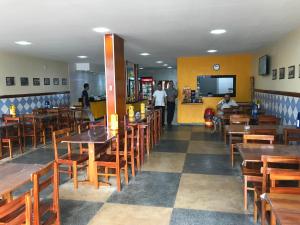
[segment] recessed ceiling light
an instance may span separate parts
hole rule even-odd
[[[208,53],[214,53],[218,52],[218,51],[214,49],[207,50]]]
[[[138,69],[142,70],[145,68],[141,67]]]
[[[142,56],[149,56],[150,54],[151,53],[144,52],[139,54]]]
[[[83,55],[79,56],[76,57],[83,59],[89,58],[86,56]]]
[[[174,68],[171,66],[166,67],[169,69],[170,69]]]
[[[164,62],[162,61],[158,60],[160,61],[156,61],[156,63],[161,64]]]
[[[32,45],[32,43],[27,41],[15,41],[15,45],[16,44],[24,46]]]
[[[213,34],[217,34],[215,35],[222,34],[223,34],[227,32],[225,29],[213,29],[215,30],[211,30],[210,33]]]
[[[168,66],[168,64],[163,64],[163,66]]]
[[[93,28],[93,32],[94,31],[98,33],[106,33],[110,31],[111,30],[105,27],[95,27],[97,28]]]

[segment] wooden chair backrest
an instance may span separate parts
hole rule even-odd
[[[31,197],[29,193],[28,192],[23,194],[15,199],[7,203],[1,204],[0,205],[0,224],[7,225],[16,225],[20,224],[31,225],[31,219],[32,215],[31,206]]]
[[[295,185],[291,186],[284,185],[280,185],[280,181],[297,181],[297,185],[300,179],[300,170],[293,170],[295,171],[287,170],[282,170],[278,169],[280,170],[271,170],[269,174],[271,186],[270,189],[270,193],[290,194],[300,194],[300,188],[298,185],[296,187]]]
[[[262,155],[261,158],[263,165],[261,169],[261,172],[263,176],[262,189],[262,193],[266,193],[268,191],[267,188],[268,187],[270,183],[269,179],[269,175],[272,170],[282,171],[286,171],[291,170],[287,168],[291,166],[289,165],[299,165],[300,161],[300,157],[290,156],[276,156]]]
[[[4,117],[3,119],[5,123],[5,124],[14,123],[19,123],[20,121],[20,117],[15,117],[7,116],[9,117]]]
[[[284,141],[286,145],[288,145],[290,141],[295,141],[300,142],[300,129],[291,129],[285,128],[284,131]]]
[[[30,114],[25,114],[23,117],[22,123],[24,132],[27,129],[31,128],[35,130],[37,126],[38,121],[37,120],[35,116],[36,115]]]
[[[273,135],[263,135],[249,134],[245,134],[243,137],[243,143],[245,143],[246,144],[251,142],[252,143],[264,143],[273,144],[274,140],[275,139]]]
[[[259,116],[258,117],[258,121],[259,125],[267,124],[270,125],[277,125],[279,123],[279,119],[275,116],[271,115],[261,115]]]
[[[41,114],[46,114],[47,113],[47,109],[41,108],[35,108],[37,109],[33,109],[32,112],[34,115]]]
[[[54,149],[55,160],[57,161],[59,157],[58,146],[59,143],[61,143],[63,138],[67,136],[70,136],[70,132],[71,132],[70,128],[63,128],[65,129],[58,130],[53,132],[52,135],[52,141]],[[68,152],[70,155],[71,151],[71,144],[69,143],[67,144],[68,148]]]
[[[230,120],[230,124],[240,124],[249,125],[250,119],[251,118],[247,115],[239,114],[232,114],[234,115],[230,115],[229,122]]]
[[[59,224],[60,219],[59,200],[59,191],[58,186],[59,184],[58,165],[56,162],[52,162],[40,170],[32,174],[31,178],[33,185],[33,199],[34,197],[33,209],[34,217],[33,215],[34,225],[47,224]],[[52,204],[44,203],[40,197],[40,193],[51,185],[52,185],[53,189],[52,198]],[[50,212],[45,218],[43,218],[48,212]],[[47,222],[44,221],[46,217]],[[42,219],[43,221],[44,223],[42,223]]]

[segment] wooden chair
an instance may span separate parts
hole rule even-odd
[[[17,125],[5,127],[5,138],[9,138],[10,139],[12,143],[17,142],[19,146],[20,153],[22,154],[23,152],[22,140],[21,133],[21,129],[20,125],[21,123],[21,119],[20,117],[4,116],[4,118],[3,119],[6,125],[12,124],[16,124]]]
[[[234,124],[249,125],[250,119],[251,118],[247,115],[241,114],[232,114],[234,115],[230,115],[229,120],[230,124]]]
[[[44,126],[36,119],[35,115],[31,114],[26,114],[23,116],[22,127],[23,132],[23,136],[24,148],[26,145],[26,138],[29,137],[32,139],[32,144],[35,149],[37,146],[37,141],[39,137],[41,143],[46,144],[46,132]]]
[[[32,225],[32,215],[31,202],[31,198],[29,193],[26,193],[7,203],[6,202],[0,203],[0,224],[3,225],[20,225],[18,224]]]
[[[300,129],[296,129],[286,128],[284,130],[284,142],[287,146],[290,142],[300,142]]]
[[[58,123],[59,128],[61,129],[65,128],[69,128],[73,131],[74,130],[73,123],[74,125],[74,121],[72,121],[72,117],[71,113],[69,109],[60,109],[58,112],[59,116]]]
[[[261,125],[277,125],[279,124],[279,120],[276,116],[270,115],[259,115],[258,118],[258,124]]]
[[[125,171],[124,172],[125,180],[126,184],[128,184],[128,175],[127,154],[127,146],[126,137],[125,140],[123,152],[123,155],[120,154],[120,147],[119,134],[115,139],[115,154],[105,154],[96,159],[94,163],[95,163],[95,167],[97,175],[107,177],[114,176],[116,177],[117,185],[117,190],[121,192],[121,170]],[[105,170],[105,173],[101,172],[101,168]],[[99,182],[97,182],[97,189],[99,186]],[[109,170],[111,171],[113,172],[109,172]]]
[[[60,223],[59,195],[59,182],[58,165],[56,162],[52,162],[40,170],[32,174],[31,178],[33,185],[33,192],[32,190],[33,196],[33,217],[34,225],[51,224],[59,225]],[[44,199],[40,196],[41,192],[52,185],[52,201]]]
[[[261,203],[261,225],[265,225],[266,223],[266,212],[270,210],[269,206],[267,205],[265,201],[261,201],[261,202],[259,200],[258,196],[259,196],[263,193],[269,193],[271,190],[270,186],[274,187],[278,184],[270,182],[270,175],[272,172],[279,175],[280,178],[282,174],[283,175],[289,173],[295,172],[299,173],[298,167],[300,162],[300,157],[288,156],[274,156],[262,155],[261,160],[263,164],[261,169],[262,177],[262,182],[260,185],[258,184],[253,188],[255,188],[254,197],[254,203],[255,208],[254,219],[255,223],[257,220],[257,204]],[[290,169],[291,165],[295,165],[295,169]],[[277,188],[277,193],[283,190],[282,188],[278,189]],[[286,190],[290,190],[289,187],[288,189],[284,189]]]
[[[161,134],[161,110],[157,109],[155,110],[154,111],[154,136],[155,144],[157,144],[159,142]]]
[[[260,171],[260,167],[259,163],[257,167],[257,165],[249,164],[244,163],[242,166],[242,172],[244,179],[244,184],[243,188],[244,196],[244,209],[247,210],[248,202],[248,191],[254,191],[254,187],[249,186],[249,183],[261,183],[262,181],[262,177]],[[272,145],[274,140],[274,136],[270,135],[255,135],[249,134],[251,135],[244,135],[243,138],[243,143],[247,144],[248,143],[265,143],[267,142],[268,144]]]
[[[66,173],[70,175],[71,178],[73,174],[73,178],[74,188],[77,189],[78,187],[78,177],[77,173],[78,169],[82,169],[86,167],[87,165],[88,155],[84,153],[76,153],[72,152],[71,144],[69,143],[67,144],[68,150],[67,154],[59,155],[58,144],[62,142],[62,138],[70,135],[70,128],[66,128],[56,131],[54,131],[52,135],[53,144],[54,148],[54,152],[55,160],[58,164],[59,169],[60,165],[64,165],[68,166],[68,170],[60,169],[59,170],[60,173]]]
[[[12,143],[11,139],[7,138],[1,138],[0,141],[0,160],[3,156],[3,150],[6,149],[8,150],[10,158],[13,158],[13,154]]]

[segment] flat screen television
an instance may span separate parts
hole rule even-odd
[[[225,95],[225,94],[229,94],[233,97],[237,96],[236,95],[236,76],[234,75],[220,75],[216,76],[204,75],[202,76],[198,76],[197,79],[197,87],[201,96],[208,97],[221,97]]]
[[[263,55],[265,56],[261,56],[259,59],[259,75],[263,75],[262,76],[270,74],[269,73],[270,61],[270,57],[267,55]]]

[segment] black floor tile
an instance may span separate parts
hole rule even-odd
[[[203,154],[188,154],[187,153],[183,171],[185,173],[198,173],[202,174],[223,175],[237,175],[240,173],[239,172],[236,168],[232,168],[231,165],[230,156],[228,155],[223,155]]]
[[[76,201],[72,200],[68,200],[60,199],[61,219],[61,224],[64,225],[85,225],[94,217],[101,207],[102,207],[103,203],[99,202]]]
[[[238,214],[207,211],[202,211],[187,209],[173,209],[170,225],[253,225],[253,220],[251,216],[251,215]]]
[[[116,203],[126,204],[143,205],[152,206],[173,207],[175,202],[181,175],[176,173],[145,172],[141,173],[132,180],[130,182],[128,186],[124,186],[121,192],[114,192],[107,202]]]
[[[196,141],[211,141],[222,142],[223,140],[223,136],[219,133],[202,132],[192,132],[191,136],[191,140]]]
[[[188,145],[189,145],[189,141],[177,140],[162,140],[157,144],[159,145],[155,146],[154,151],[163,152],[184,153],[188,152],[187,151]]]

